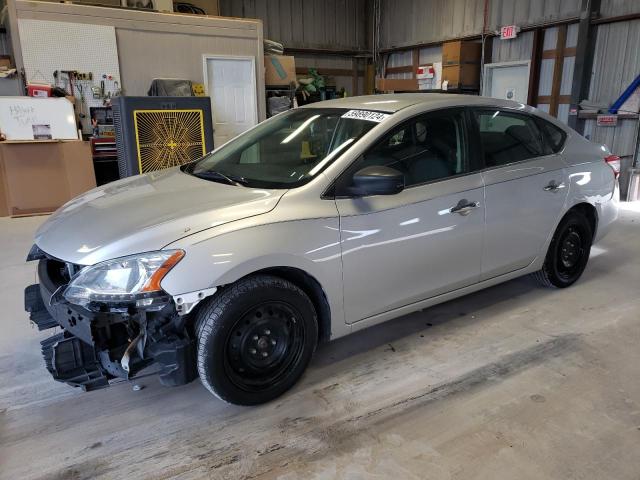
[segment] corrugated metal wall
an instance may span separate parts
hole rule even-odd
[[[382,0],[381,7],[381,49],[394,47],[441,41],[445,39],[480,33],[482,29],[484,0],[431,0],[427,2],[419,0]]]
[[[538,88],[538,96],[550,96],[552,92],[555,58],[542,58],[540,65]],[[575,62],[575,56],[565,56],[563,61],[562,72],[559,95],[571,95],[572,82]],[[558,39],[558,27],[551,27],[544,29],[543,50],[553,50],[556,48]],[[567,25],[565,48],[571,48],[576,47],[577,43],[578,23]],[[569,107],[569,103],[559,103],[557,117],[565,123],[568,121]],[[542,103],[536,106],[548,113],[551,105]]]
[[[595,120],[589,120],[586,122],[584,135],[588,138],[598,143],[606,144],[612,152],[621,157],[628,157],[633,155],[636,135],[637,120],[620,120],[617,127],[598,127]]]
[[[598,26],[592,77],[589,98],[590,103],[607,107],[615,101],[640,72],[640,20],[629,21],[607,24]],[[607,144],[614,153],[621,156],[633,156],[638,119],[620,119],[618,127],[598,127],[595,120],[587,120],[585,127],[585,135],[597,142]],[[640,4],[640,2],[627,2],[626,3]]]
[[[441,41],[448,39],[480,34],[482,30],[485,4],[485,0],[431,0],[427,2],[423,0],[382,0],[382,29],[381,48],[389,48]],[[488,21],[488,29],[495,30],[502,26],[514,24],[524,26],[548,23],[554,21],[578,17],[580,8],[581,0],[491,0],[489,4]]]
[[[530,60],[531,58],[534,34],[531,31],[522,33],[515,39],[509,40],[501,40],[498,38],[494,38],[492,46],[492,63],[511,61]]]
[[[580,12],[581,0],[490,0],[490,6],[489,23],[490,29],[494,30],[506,25],[511,25],[515,24],[521,26],[533,25],[547,23],[559,20],[578,17]]]
[[[393,53],[389,55],[389,59],[386,67],[391,67],[412,66],[412,52],[408,50]],[[394,79],[408,79],[413,78],[413,74],[410,72],[402,72],[400,73],[391,73],[386,75],[387,78]],[[441,58],[437,60],[441,62]]]
[[[640,13],[640,1],[636,0],[601,0],[600,14],[604,17],[609,17],[625,15],[629,14]]]
[[[262,19],[264,28],[264,37],[281,42],[288,48],[323,48],[335,50],[367,50],[369,41],[367,37],[367,0],[307,0],[303,1],[293,0],[220,0],[220,14],[226,16]]]
[[[608,105],[615,101],[624,90],[640,72],[640,20],[629,21],[599,25],[597,31],[597,37],[593,70],[594,74],[591,82],[589,99],[595,102]]]

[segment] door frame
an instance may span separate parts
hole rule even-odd
[[[254,126],[259,123],[258,106],[258,89],[256,73],[256,62],[254,56],[227,55],[211,54],[202,54],[203,64],[203,76],[205,93],[210,99],[212,114],[212,118],[214,133],[215,137],[215,120],[216,110],[213,104],[213,99],[210,95],[208,81],[208,73],[207,64],[208,60],[247,60],[251,62],[251,78],[254,88],[254,92],[255,104],[252,110],[253,114]],[[215,148],[219,147],[221,145],[215,145]]]
[[[527,67],[527,86],[526,90],[528,93],[531,82],[531,60],[524,60],[520,61],[515,61],[499,62],[487,64],[485,63],[482,74],[481,96],[491,97],[492,77],[493,70],[510,67],[525,66]],[[523,104],[527,104],[526,100]]]

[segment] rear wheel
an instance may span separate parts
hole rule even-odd
[[[311,301],[297,286],[283,279],[267,275],[256,275],[241,280],[212,298],[199,312],[195,322],[198,339],[198,370],[202,382],[213,394],[230,403],[242,405],[252,405],[266,402],[279,396],[294,385],[306,369],[316,345],[318,333],[316,313]]]
[[[542,269],[534,274],[535,278],[543,285],[549,287],[565,288],[576,282],[582,274],[588,262],[593,237],[593,233],[588,219],[581,213],[577,211],[571,211],[563,218],[556,230],[550,244]]]

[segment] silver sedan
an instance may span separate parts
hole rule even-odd
[[[25,304],[32,320],[42,329],[61,326],[63,331],[42,342],[47,367],[55,379],[88,390],[104,387],[114,378],[131,378],[153,363],[163,385],[181,385],[199,377],[206,388],[227,402],[246,405],[267,402],[289,389],[303,375],[317,344],[526,274],[534,274],[544,286],[565,288],[577,281],[586,267],[592,243],[606,234],[617,215],[619,160],[603,146],[593,144],[545,113],[517,103],[479,97],[437,94],[367,96],[321,102],[277,115],[196,161],[184,166],[125,179],[93,190],[64,205],[38,231],[28,260],[38,260],[39,284],[27,286]]]

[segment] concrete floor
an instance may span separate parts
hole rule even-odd
[[[45,371],[39,350],[39,340],[48,335],[31,328],[22,307],[22,288],[34,279],[34,266],[23,263],[34,230],[43,218],[0,219],[0,299],[4,309],[0,339],[0,479],[176,478],[383,479],[640,479],[640,206],[628,207],[614,231],[597,247],[582,279],[572,288],[559,292],[540,288],[526,277],[382,325],[322,347],[307,374],[293,391],[273,403],[255,408],[230,407],[211,396],[198,382],[176,389],[161,387],[153,377],[142,380],[143,390],[135,392],[127,383],[86,394],[54,382]]]

